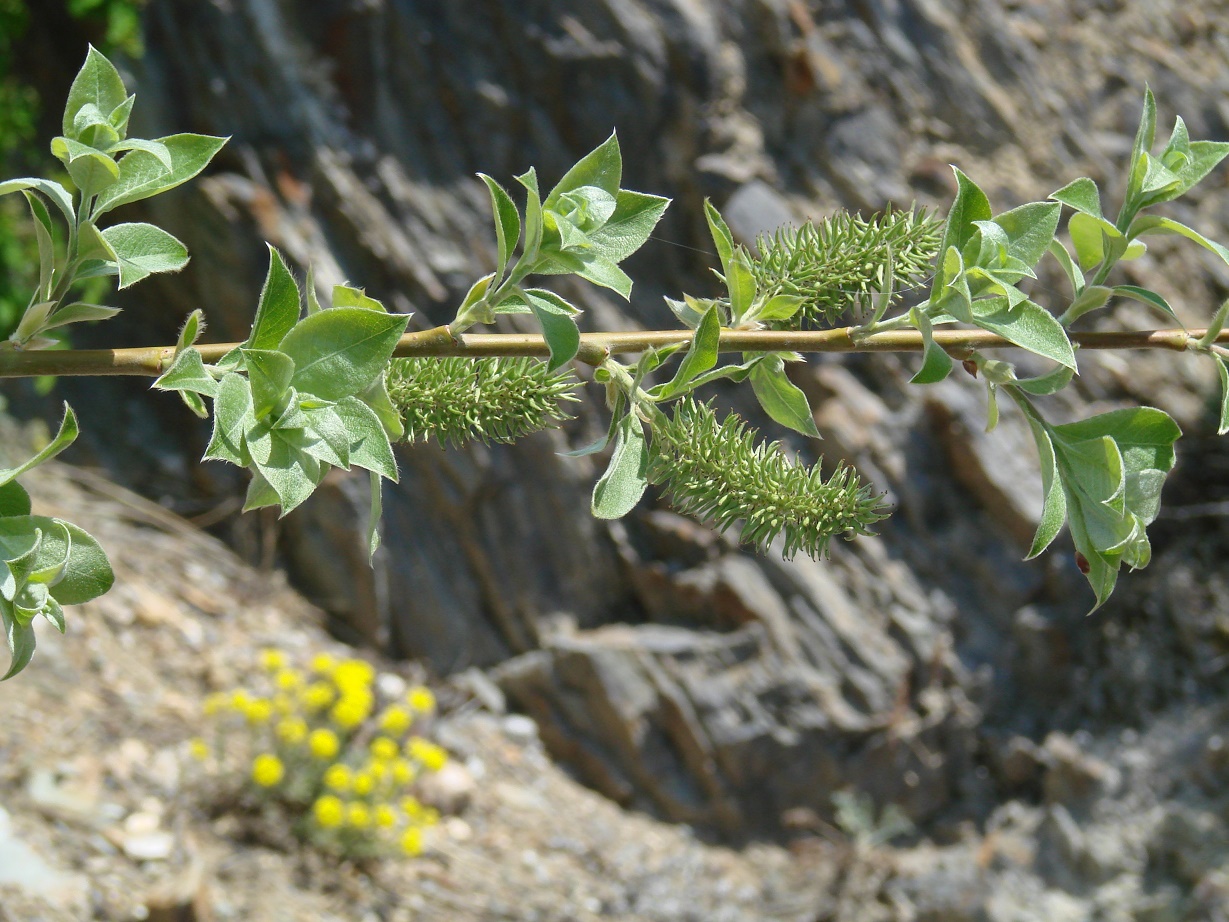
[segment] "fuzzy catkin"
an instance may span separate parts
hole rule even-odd
[[[841,210],[816,224],[809,221],[798,228],[785,228],[757,239],[758,258],[752,261],[758,290],[768,296],[784,294],[803,298],[801,308],[792,320],[791,327],[829,325],[873,293],[884,289],[889,281],[884,276],[891,252],[893,289],[915,285],[931,273],[943,232],[943,223],[922,210],[888,211],[866,218]]]
[[[405,428],[405,442],[415,442],[434,438],[441,444],[458,445],[471,440],[509,442],[569,418],[563,404],[577,399],[574,392],[579,382],[565,371],[549,373],[546,363],[529,358],[452,358],[396,358],[388,369],[387,384],[391,402],[400,411]]]
[[[783,555],[790,558],[800,551],[816,559],[826,555],[831,537],[871,534],[870,526],[888,515],[881,498],[861,483],[856,472],[843,464],[826,480],[818,463],[810,467],[790,461],[778,443],[756,443],[756,432],[734,413],[719,422],[710,406],[686,397],[675,404],[672,415],[664,415],[654,424],[649,480],[664,486],[673,505],[683,513],[711,521],[722,531],[742,520],[741,541],[765,550],[779,535],[784,537]]]

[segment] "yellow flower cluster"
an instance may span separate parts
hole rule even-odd
[[[414,686],[397,700],[384,700],[377,688],[375,668],[361,659],[338,659],[324,653],[313,656],[306,670],[297,669],[284,651],[269,649],[259,653],[259,664],[265,675],[261,694],[244,688],[208,696],[203,704],[204,714],[214,718],[219,732],[214,750],[201,738],[189,743],[189,755],[203,763],[215,752],[220,758],[232,755],[226,734],[238,728],[248,756],[242,756],[253,795],[304,812],[304,822],[295,825],[316,845],[349,858],[397,852],[410,856],[423,852],[425,830],[439,821],[438,813],[414,796],[414,784],[422,775],[440,770],[449,760],[445,749],[422,735],[438,707],[433,693],[424,686]]]

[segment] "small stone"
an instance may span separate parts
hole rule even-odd
[[[505,717],[502,722],[504,733],[513,741],[524,745],[538,740],[538,730],[536,722],[530,717],[519,714],[512,714]]]
[[[438,772],[424,774],[419,782],[419,796],[422,801],[438,809],[441,813],[454,815],[462,812],[468,807],[477,788],[476,783],[464,765],[454,761],[446,763]]]
[[[167,859],[173,852],[175,845],[175,839],[172,834],[165,832],[151,832],[149,833],[127,836],[122,841],[121,846],[124,852],[129,858],[142,861],[159,861]]]

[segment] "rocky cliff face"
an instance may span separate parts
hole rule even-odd
[[[1162,514],[1152,569],[1123,581],[1112,605],[1085,620],[1091,599],[1062,542],[1040,562],[1020,562],[1041,505],[1031,446],[1021,421],[1008,415],[994,435],[984,435],[984,405],[969,381],[906,389],[915,359],[890,356],[813,362],[795,378],[811,397],[825,442],[797,450],[850,460],[887,492],[898,509],[879,537],[838,548],[830,561],[759,559],[651,502],[625,522],[599,525],[587,513],[594,465],[556,454],[605,426],[595,398],[568,428],[511,447],[404,451],[402,487],[389,498],[384,552],[373,572],[365,566],[358,492],[343,478],[282,524],[233,525],[236,545],[276,544],[281,562],[345,635],[426,660],[440,672],[488,666],[514,703],[537,718],[551,751],[614,800],[737,837],[781,830],[783,816],[830,817],[832,793],[853,784],[903,808],[935,835],[955,835],[964,819],[984,822],[1007,797],[1036,798],[1061,759],[1042,747],[1048,733],[1082,726],[1111,735],[1166,708],[1191,707],[1224,693],[1224,582],[1216,562],[1226,537],[1217,506]],[[568,288],[594,328],[669,326],[661,295],[711,290],[701,200],[713,196],[743,240],[786,219],[913,200],[943,208],[952,190],[949,161],[977,178],[998,208],[1041,197],[1080,174],[1115,190],[1148,81],[1167,119],[1180,112],[1196,137],[1229,137],[1226,4],[884,0],[857,2],[647,0],[279,3],[271,0],[151,3],[147,55],[139,67],[146,131],[194,130],[234,136],[216,172],[157,207],[155,218],[189,243],[195,261],[181,277],[143,286],[128,313],[146,341],[165,341],[190,308],[205,306],[216,338],[243,338],[259,288],[267,239],[328,286],[348,278],[426,326],[442,322],[495,257],[479,170],[505,178],[532,165],[549,178],[617,127],[625,152],[627,185],[676,199],[654,241],[627,266],[637,285],[630,305],[582,287]],[[1080,398],[1107,405],[1124,396],[1164,405],[1188,431],[1167,507],[1218,500],[1229,479],[1205,409],[1215,382],[1196,362],[1145,355],[1083,360]],[[178,445],[134,463],[118,433],[143,442],[163,417],[111,396],[92,416],[111,414],[108,443],[96,442],[99,459],[192,510],[224,502],[238,487],[228,471],[193,472],[193,495],[181,487],[205,433],[176,421]],[[1199,325],[1229,286],[1227,268],[1182,247],[1159,246],[1131,272],[1169,296],[1188,325]],[[1229,196],[1220,178],[1176,215],[1216,237],[1229,229]],[[1153,317],[1126,309],[1115,323],[1153,327]]]

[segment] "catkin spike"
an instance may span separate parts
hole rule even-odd
[[[579,383],[566,371],[550,373],[545,362],[526,358],[490,358],[472,359],[455,357],[438,359],[410,358],[392,360],[386,377],[391,402],[401,412],[407,443],[434,438],[441,444],[458,445],[470,440],[510,442],[569,418],[563,404],[577,399],[574,392]]]
[[[664,486],[674,506],[686,514],[711,521],[722,531],[742,520],[741,540],[764,551],[779,535],[784,535],[783,553],[788,559],[800,551],[816,559],[826,555],[832,536],[871,535],[870,526],[887,517],[888,510],[868,486],[862,485],[856,472],[843,464],[826,480],[818,463],[810,467],[792,462],[777,443],[756,443],[756,431],[732,413],[719,423],[711,407],[687,397],[675,403],[672,416],[664,416],[654,425],[649,480]]]
[[[802,305],[790,322],[791,327],[828,326],[872,293],[884,290],[888,280],[883,277],[891,250],[895,291],[917,284],[931,272],[941,241],[943,222],[926,213],[925,209],[897,211],[889,209],[868,219],[842,210],[816,224],[809,221],[798,228],[783,228],[757,239],[758,258],[753,260],[753,270],[759,292],[769,297],[780,293],[804,298]]]

